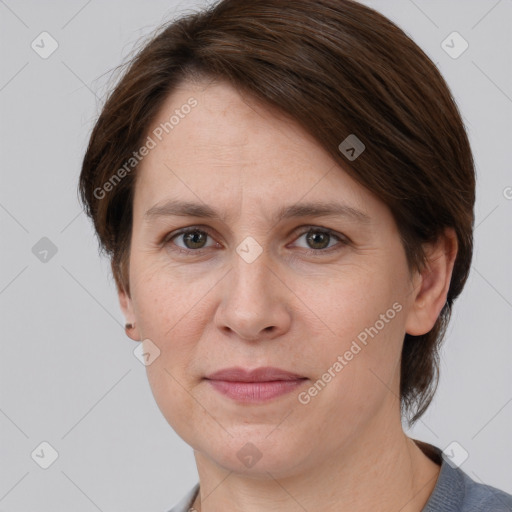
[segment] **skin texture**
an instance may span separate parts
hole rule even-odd
[[[160,356],[146,369],[155,400],[171,427],[193,448],[200,478],[201,498],[194,506],[203,511],[237,510],[242,511],[351,510],[420,511],[434,487],[439,470],[402,431],[399,406],[400,354],[405,333],[420,335],[431,329],[445,302],[457,247],[452,229],[434,245],[426,247],[430,263],[424,271],[410,273],[394,219],[386,205],[349,177],[316,142],[293,121],[247,97],[243,98],[229,85],[222,82],[185,82],[169,96],[153,126],[157,127],[192,97],[199,103],[146,156],[137,170],[129,275],[130,297],[119,287],[119,300],[127,321],[136,324],[128,333],[136,341],[149,339],[160,349]],[[295,391],[260,404],[238,403],[213,390],[204,375],[231,366],[248,367],[275,366],[309,378]],[[396,303],[400,309],[307,405],[298,402],[298,393],[309,389],[346,352],[359,333],[372,326]],[[370,218],[366,223],[342,216],[304,217],[275,221],[274,214],[282,206],[314,201],[335,202],[360,210]],[[185,200],[218,208],[225,220],[172,216],[146,216],[146,211],[171,199]],[[264,251],[249,264],[235,250],[248,237],[254,238]],[[250,469],[236,455],[250,441],[262,456]],[[207,234],[188,242],[183,235],[170,239],[179,229],[196,225]],[[333,236],[321,237],[323,227],[348,240],[344,245]],[[310,226],[320,230],[307,239]]]

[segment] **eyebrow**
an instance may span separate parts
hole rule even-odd
[[[305,217],[346,217],[358,222],[367,224],[371,222],[371,218],[365,213],[350,206],[335,202],[309,202],[285,206],[278,210],[274,218],[276,222],[286,219]],[[207,218],[225,221],[225,217],[212,207],[208,205],[184,201],[170,200],[163,204],[151,207],[144,215],[146,220],[153,219],[159,217],[177,216]]]

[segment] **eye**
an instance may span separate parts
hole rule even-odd
[[[203,249],[220,245],[216,242],[210,246],[206,246],[205,243],[210,234],[205,230],[194,227],[183,229],[164,240],[164,244],[167,245],[172,243],[178,247],[178,251],[187,254],[193,252],[197,254],[201,254]],[[182,240],[184,246],[180,246],[174,242],[175,239]]]
[[[306,254],[321,255],[321,253],[329,253],[334,250],[338,250],[349,243],[347,239],[337,234],[326,228],[321,228],[313,226],[309,226],[307,230],[302,232],[297,239],[298,240],[305,236],[306,244],[314,249],[307,249]],[[337,240],[339,243],[329,246],[329,244],[333,239]]]
[[[185,228],[168,236],[163,240],[163,244],[172,250],[189,255],[193,254],[200,255],[206,250],[213,247],[220,247],[219,243],[214,241],[210,245],[206,245],[208,237],[213,238],[207,230],[194,227]],[[347,238],[328,229],[314,226],[307,226],[308,229],[299,234],[297,240],[305,236],[306,242],[310,248],[306,247],[306,254],[317,256],[334,251],[339,250],[351,242]],[[330,245],[334,238],[339,243]],[[178,244],[175,240],[181,240],[183,245]]]

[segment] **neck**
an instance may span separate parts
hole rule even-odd
[[[328,458],[324,458],[312,467],[303,468],[278,479],[272,477],[269,471],[253,476],[233,472],[220,467],[199,452],[194,451],[200,479],[200,492],[193,506],[198,512],[217,512],[225,510],[238,510],[242,512],[270,511],[291,512],[302,508],[306,510],[322,510],[326,512],[363,512],[371,509],[386,512],[421,512],[434,488],[440,467],[428,458],[414,442],[405,435],[399,421],[399,431],[396,426],[385,428],[374,426],[369,436],[357,434],[357,441],[351,440]]]

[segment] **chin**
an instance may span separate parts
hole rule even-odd
[[[275,477],[284,477],[290,475],[292,469],[300,464],[306,454],[299,444],[289,442],[295,437],[271,427],[263,426],[246,425],[241,429],[227,429],[232,435],[227,434],[220,439],[204,440],[201,446],[195,449],[205,456],[211,459],[225,470],[237,473],[250,474],[257,478],[268,479],[268,473]]]

